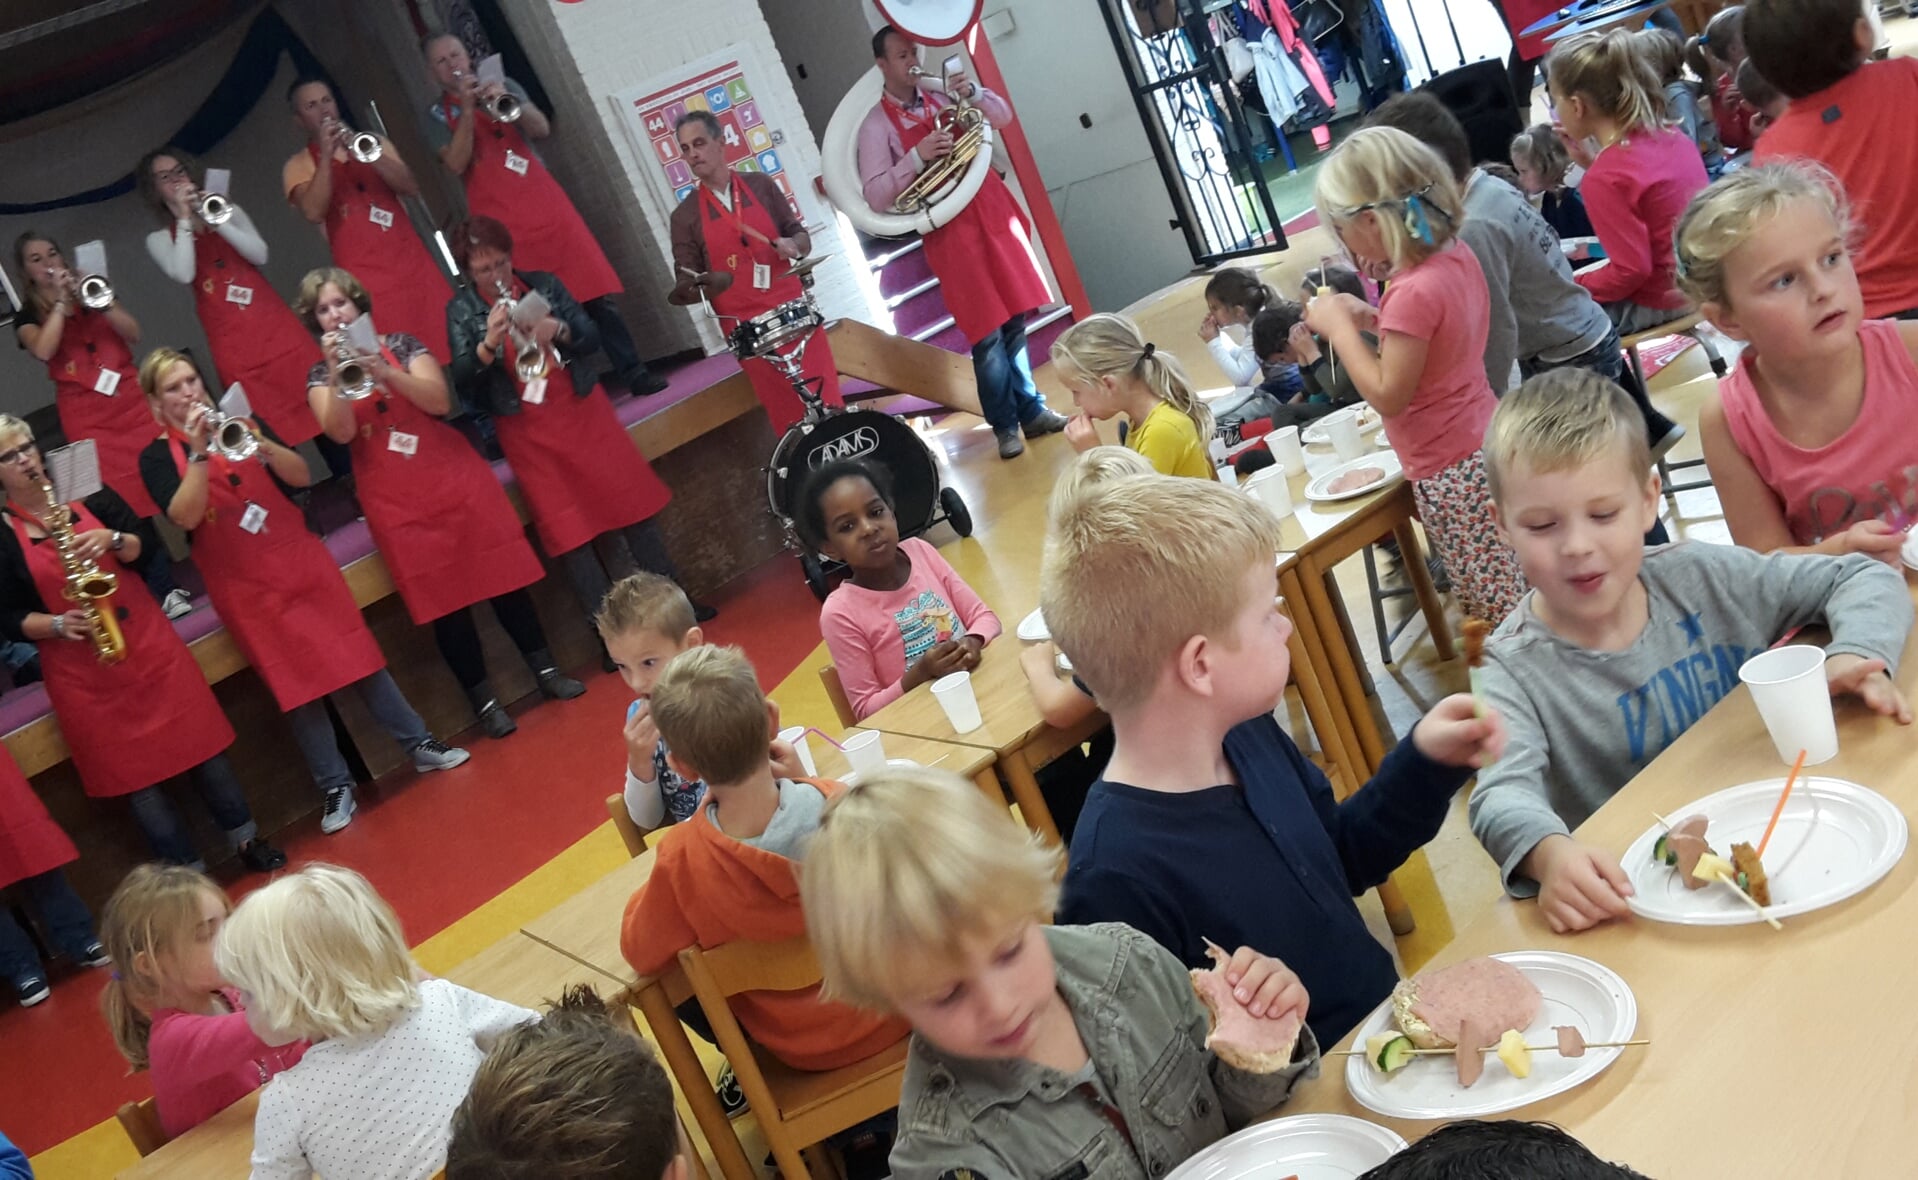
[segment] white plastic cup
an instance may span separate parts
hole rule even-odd
[[[1326,416],[1323,420],[1327,435],[1339,460],[1343,462],[1361,458],[1365,450],[1356,414],[1348,410]]]
[[[1289,476],[1297,476],[1305,473],[1306,461],[1297,426],[1288,426],[1267,434],[1264,439],[1277,464]]]
[[[1288,477],[1281,467],[1270,467],[1255,473],[1247,482],[1245,492],[1267,506],[1275,516],[1282,518],[1291,514],[1294,507],[1288,484]]]
[[[808,732],[805,726],[794,726],[779,731],[777,739],[792,746],[797,754],[806,777],[816,777],[817,767],[809,747]]]
[[[1225,486],[1229,488],[1236,488],[1239,484],[1239,479],[1235,467],[1230,463],[1216,467],[1215,473],[1218,480]]]
[[[1837,756],[1838,746],[1833,709],[1825,672],[1826,653],[1819,647],[1807,645],[1788,645],[1763,652],[1749,659],[1739,670],[1740,680],[1747,685],[1782,761],[1793,765],[1800,750],[1806,751],[1806,765],[1820,764]]]
[[[970,672],[960,671],[946,675],[933,683],[931,691],[957,735],[968,733],[982,726],[982,718],[976,696],[970,681]]]
[[[862,774],[883,769],[887,763],[887,756],[883,748],[880,732],[867,730],[849,735],[843,743],[843,751],[854,773]]]

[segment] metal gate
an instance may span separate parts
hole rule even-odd
[[[1199,0],[1098,0],[1177,216],[1174,223],[1184,233],[1194,262],[1203,265],[1284,247],[1285,239],[1259,164],[1254,158],[1244,112],[1233,89],[1223,52],[1212,36],[1207,10],[1223,6]]]

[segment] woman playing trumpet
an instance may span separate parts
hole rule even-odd
[[[195,659],[149,595],[120,572],[124,563],[138,560],[142,541],[133,530],[139,519],[111,486],[74,505],[50,505],[45,463],[24,420],[0,414],[0,480],[7,528],[0,534],[0,637],[38,644],[47,692],[84,789],[93,798],[125,797],[155,856],[178,864],[203,864],[175,809],[158,784],[185,771],[245,865],[259,872],[284,866],[285,856],[261,838],[225,751],[235,736]],[[118,623],[124,651],[118,660],[103,659],[97,647],[95,613],[67,600],[68,576],[58,544],[50,540],[60,523],[52,512],[72,512],[72,556],[119,577],[115,591],[93,607]]]
[[[284,445],[264,422],[222,420],[191,360],[170,347],[151,352],[139,367],[141,389],[164,432],[141,456],[146,488],[191,539],[196,561],[216,610],[238,646],[286,714],[324,803],[320,829],[329,834],[347,826],[355,810],[353,776],[340,751],[325,704],[326,695],[349,687],[421,772],[449,769],[466,761],[469,754],[436,741],[385,669],[385,661],[334,559],[280,489],[312,482],[305,459]]]
[[[567,700],[586,691],[583,684],[557,670],[527,588],[544,574],[509,500],[487,464],[459,432],[441,420],[454,405],[445,375],[421,341],[404,333],[382,336],[375,354],[355,358],[346,330],[373,308],[370,297],[352,274],[334,267],[310,271],[302,282],[297,311],[322,338],[324,361],[309,372],[309,403],[328,437],[351,446],[358,496],[375,541],[414,622],[433,624],[436,643],[491,737],[505,737],[517,727],[491,690],[471,606],[490,599],[495,614],[532,669],[543,695]],[[359,368],[371,391],[360,397],[342,381],[343,362]]]
[[[94,440],[103,482],[119,491],[139,518],[157,515],[159,510],[146,494],[139,477],[139,454],[154,433],[152,420],[140,398],[131,395],[136,379],[131,348],[139,342],[140,324],[117,300],[100,309],[87,308],[78,295],[78,279],[54,239],[31,229],[14,240],[14,264],[23,284],[22,305],[14,321],[19,342],[35,359],[45,363],[55,386],[55,406],[67,441]],[[148,527],[140,526],[148,557],[140,569],[168,617],[177,618],[191,611],[190,596],[174,581],[169,556]]]
[[[621,577],[637,566],[676,579],[677,573],[652,518],[666,506],[672,495],[626,432],[590,373],[578,372],[577,358],[596,349],[599,329],[554,274],[513,270],[513,237],[504,225],[491,217],[474,216],[453,227],[448,237],[456,262],[473,279],[446,307],[453,383],[468,407],[494,417],[499,443],[515,475],[544,549],[564,565],[586,615],[594,615],[611,584],[594,541]],[[513,306],[535,292],[549,310],[530,326],[514,325]]]
[[[305,397],[305,375],[320,358],[313,340],[257,268],[266,264],[269,249],[244,210],[226,198],[226,219],[214,227],[200,217],[202,171],[191,155],[170,146],[146,154],[135,171],[139,193],[165,224],[145,239],[149,254],[167,277],[192,289],[196,311],[211,348],[213,366],[222,382],[242,384],[250,405],[268,419],[288,444],[296,445],[320,434]],[[336,472],[344,461],[344,447],[325,456]]]

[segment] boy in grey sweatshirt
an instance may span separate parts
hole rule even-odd
[[[1611,852],[1577,843],[1569,834],[1739,683],[1739,665],[1797,626],[1822,620],[1831,626],[1826,672],[1832,693],[1854,693],[1876,711],[1909,725],[1912,711],[1891,678],[1914,616],[1902,576],[1870,556],[1763,555],[1734,547],[1687,543],[1646,550],[1640,537],[1656,516],[1658,492],[1642,421],[1622,389],[1588,371],[1567,369],[1534,376],[1501,402],[1489,429],[1484,453],[1501,534],[1517,553],[1532,589],[1490,639],[1481,678],[1486,704],[1504,718],[1510,739],[1502,760],[1481,772],[1469,809],[1474,832],[1497,862],[1511,894],[1537,897],[1551,928],[1563,934],[1627,913],[1628,877]]]

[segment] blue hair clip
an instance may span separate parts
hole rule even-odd
[[[1407,232],[1423,245],[1432,246],[1436,241],[1430,222],[1425,213],[1425,203],[1421,196],[1415,193],[1406,198],[1404,221]]]

